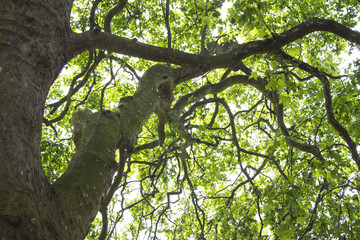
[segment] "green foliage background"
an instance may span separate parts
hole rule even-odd
[[[186,161],[182,161],[180,147],[184,142],[177,130],[179,122],[173,121],[166,126],[166,140],[163,146],[138,152],[132,156],[125,169],[126,174],[108,210],[109,218],[108,234],[114,239],[353,239],[360,239],[359,171],[346,144],[326,118],[326,112],[321,82],[313,77],[301,82],[310,75],[292,63],[269,55],[260,54],[249,57],[243,61],[252,71],[252,77],[267,79],[266,89],[276,92],[284,108],[284,121],[287,128],[291,129],[291,139],[318,147],[325,161],[321,162],[316,156],[287,145],[284,136],[277,123],[273,105],[265,95],[253,87],[240,84],[234,85],[215,95],[207,95],[207,99],[215,97],[224,99],[231,110],[236,132],[231,129],[229,115],[224,105],[213,102],[199,106],[185,121],[186,129],[193,141],[185,148],[188,154]],[[191,1],[171,0],[169,4],[169,22],[171,30],[171,47],[188,53],[201,54],[201,43],[234,41],[240,43],[276,36],[302,22],[314,17],[332,19],[350,28],[354,28],[359,20],[359,2],[354,0],[340,1],[296,0],[244,1],[204,0]],[[63,173],[75,150],[71,140],[71,112],[81,105],[96,112],[101,109],[113,109],[118,103],[120,98],[132,95],[143,72],[155,62],[108,52],[95,51],[82,54],[70,61],[54,84],[48,97],[44,118],[55,121],[44,127],[42,145],[43,166],[48,177],[52,182]],[[339,78],[330,78],[333,107],[336,119],[347,129],[355,143],[359,144],[360,134],[360,76],[358,71],[360,63],[356,58],[348,67],[344,63],[349,53],[356,52],[358,47],[333,34],[322,32],[317,32],[295,41],[283,48],[284,52],[332,76],[347,75]],[[145,1],[135,0],[129,2],[123,11],[114,17],[111,26],[112,33],[145,43],[168,48],[169,38],[164,18],[166,1]],[[174,103],[183,96],[207,84],[214,84],[220,82],[227,69],[214,69],[201,77],[195,78],[176,86]],[[95,1],[77,0],[74,5],[72,16],[72,29],[76,32],[84,32],[94,27],[90,22],[91,9]],[[157,119],[154,115],[143,128],[138,140],[138,146],[157,139]],[[104,25],[104,18],[117,1],[101,0],[94,13],[94,23],[100,27]],[[93,223],[87,239],[97,239],[101,230],[101,215]],[[274,157],[271,160],[239,151],[234,142],[234,134],[241,149]],[[243,74],[233,70],[228,76]],[[216,111],[218,111],[214,123],[209,125]],[[61,98],[66,98],[62,104],[56,105]],[[190,109],[189,104],[182,113]]]

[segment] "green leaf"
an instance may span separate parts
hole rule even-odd
[[[279,102],[283,104],[285,106],[289,105],[289,103],[290,105],[292,100],[291,97],[282,95],[279,97],[280,101]]]
[[[300,56],[301,52],[301,47],[299,46],[295,47],[294,47],[288,50],[288,54],[294,57],[296,57]]]

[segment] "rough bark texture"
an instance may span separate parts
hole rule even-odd
[[[0,207],[0,239],[65,239],[62,235],[64,226],[60,218],[61,214],[56,211],[57,199],[43,172],[41,164],[40,147],[43,108],[48,90],[54,80],[65,63],[64,53],[66,46],[66,40],[70,32],[69,25],[69,18],[72,2],[68,0],[47,1],[41,0],[26,1],[14,0],[0,0],[0,7]]]
[[[115,158],[114,154],[117,148],[130,152],[134,151],[137,136],[141,131],[142,126],[155,110],[155,107],[159,100],[158,86],[165,81],[175,81],[171,69],[164,66],[156,65],[146,71],[140,82],[139,87],[131,99],[120,104],[114,112],[110,111],[98,112],[91,115],[81,135],[80,143],[76,154],[72,160],[67,171],[54,184],[54,188],[60,198],[60,202],[63,210],[62,220],[64,220],[66,227],[72,231],[66,235],[66,239],[81,239],[85,237],[89,227],[101,205],[101,203],[109,188],[111,181],[116,169]]]
[[[100,207],[101,201],[109,189],[113,175],[116,169],[115,152],[118,147],[133,152],[135,142],[143,124],[153,112],[159,99],[157,89],[163,81],[174,81],[169,68],[157,66],[148,70],[142,78],[138,89],[130,101],[120,105],[115,112],[107,111],[92,114],[82,133],[82,138],[76,153],[67,171],[51,186],[47,180],[41,166],[40,144],[43,113],[43,108],[49,88],[67,60],[68,42],[70,32],[69,21],[71,1],[62,0],[50,1],[39,0],[30,2],[1,0],[0,21],[0,207],[0,239],[82,239],[86,236],[89,227]]]

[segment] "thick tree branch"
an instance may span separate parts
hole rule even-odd
[[[130,101],[125,102],[119,105],[114,112],[108,111],[94,113],[82,120],[85,122],[85,126],[80,136],[77,152],[71,162],[67,170],[53,185],[61,200],[61,209],[64,213],[64,221],[66,226],[75,228],[79,235],[83,235],[87,232],[89,221],[94,218],[98,209],[100,209],[101,199],[105,198],[104,202],[104,206],[106,206],[121,179],[123,167],[120,163],[119,174],[114,183],[114,187],[109,192],[108,198],[105,197],[108,189],[115,170],[115,150],[119,148],[121,152],[133,153],[137,135],[141,132],[141,128],[154,111],[159,98],[159,94],[156,89],[166,80],[173,81],[174,78],[172,74],[171,69],[161,65],[157,65],[148,69],[142,77],[138,88]],[[124,161],[124,156],[120,159]],[[137,109],[134,113],[133,109]]]
[[[67,53],[68,60],[82,52],[88,50],[100,49],[108,51],[149,60],[161,62],[166,62],[189,67],[194,67],[202,69],[209,69],[227,67],[231,67],[236,64],[241,60],[255,54],[264,53],[269,53],[277,50],[285,45],[303,37],[313,32],[320,31],[330,32],[356,44],[360,45],[360,33],[352,30],[332,20],[312,18],[278,35],[268,39],[249,42],[240,45],[227,53],[216,56],[207,56],[199,55],[183,52],[178,50],[159,47],[139,42],[134,39],[129,39],[104,32],[95,29],[81,34],[72,33]]]

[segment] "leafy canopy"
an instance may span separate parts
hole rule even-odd
[[[360,76],[358,70],[360,61],[348,62],[347,55],[359,47],[334,33],[314,31],[289,42],[278,49],[268,49],[259,53],[251,52],[238,65],[211,68],[177,84],[174,90],[174,97],[165,130],[166,136],[164,144],[144,147],[158,138],[157,128],[158,120],[155,114],[145,123],[137,142],[137,150],[126,163],[122,180],[108,208],[106,222],[104,214],[94,220],[88,239],[97,239],[101,231],[114,239],[299,239],[328,239],[337,238],[356,239],[360,237],[359,164],[356,157],[360,135]],[[73,7],[71,27],[74,32],[81,33],[98,28],[138,42],[208,57],[235,52],[233,46],[258,40],[282,38],[282,33],[310,19],[318,18],[334,20],[347,28],[355,28],[359,17],[359,2],[354,0],[330,1],[271,0],[267,1],[246,0],[240,1],[208,0],[186,1],[180,0],[144,1],[136,0],[130,1],[94,0],[76,0]],[[49,179],[53,181],[64,172],[75,150],[71,140],[71,114],[79,105],[95,111],[114,109],[121,98],[132,95],[143,72],[156,63],[149,60],[107,51],[95,50],[78,55],[67,64],[49,93],[45,114],[47,121],[43,131],[42,147],[44,168]],[[117,6],[120,10],[111,18],[107,17]],[[217,47],[219,52],[212,51],[210,45]],[[171,64],[172,69],[179,65]]]

